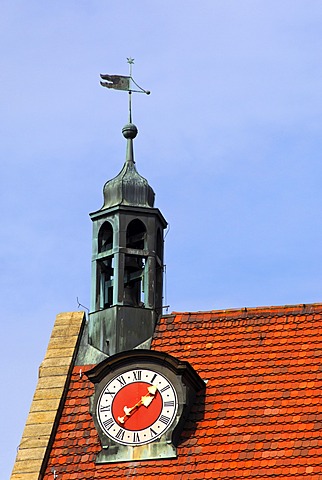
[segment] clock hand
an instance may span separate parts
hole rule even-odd
[[[141,397],[141,398],[134,406],[129,408],[130,407],[124,406],[123,410],[125,414],[123,417],[118,417],[118,421],[123,424],[125,423],[126,419],[132,415],[132,413],[142,405],[146,407],[148,407],[151,403],[155,397],[155,394],[157,390],[157,386],[152,385],[147,388],[148,392],[148,394]]]
[[[150,385],[148,388],[148,392],[152,395],[154,396],[156,392],[158,389],[159,388],[155,385]]]
[[[148,395],[143,396],[141,399],[142,404],[146,407],[148,407],[154,398],[155,394],[156,394],[157,388],[155,385],[152,385],[148,387]]]

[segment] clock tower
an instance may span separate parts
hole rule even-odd
[[[135,165],[133,146],[133,141],[139,131],[133,123],[129,123],[121,130],[127,142],[126,158],[122,169],[118,175],[105,183],[103,190],[104,204],[99,210],[90,214],[93,224],[91,307],[88,324],[83,341],[84,348],[80,350],[80,356],[84,355],[94,363],[116,353],[137,348],[149,348],[155,325],[162,312],[163,266],[163,233],[167,223],[159,210],[154,207],[155,194],[148,181],[139,174]]]

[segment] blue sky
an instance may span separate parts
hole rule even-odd
[[[127,119],[127,94],[99,87],[99,73],[128,74],[127,57],[135,57],[134,77],[139,84],[152,92],[150,96],[138,95],[133,99],[134,120],[140,132],[134,144],[138,171],[148,179],[156,193],[156,203],[171,226],[166,241],[166,304],[170,304],[170,311],[185,311],[316,302],[322,301],[322,223],[321,212],[322,134],[322,81],[322,5],[320,1],[207,0],[203,1],[179,0],[175,2],[72,0],[65,2],[2,0],[0,7],[0,46],[1,216],[2,220],[0,280],[1,284],[3,373],[1,403],[0,469],[4,479],[9,477],[36,383],[38,367],[43,358],[56,313],[77,309],[77,299],[88,307],[90,290],[91,224],[88,213],[101,207],[103,183],[120,171],[125,155],[125,142],[120,132]]]

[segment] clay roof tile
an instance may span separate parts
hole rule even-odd
[[[156,328],[151,348],[168,353],[190,363],[204,380],[208,380],[205,395],[199,394],[185,424],[177,450],[177,458],[108,464],[95,464],[95,458],[100,449],[99,440],[89,410],[89,399],[93,392],[93,386],[85,375],[80,375],[80,367],[74,367],[43,480],[52,480],[53,468],[57,471],[58,479],[95,478],[146,479],[150,478],[193,479],[205,478],[262,480],[272,478],[296,480],[322,478],[322,369],[321,365],[322,347],[322,304],[268,307],[197,312],[174,313],[161,318]],[[81,366],[83,372],[93,366]]]

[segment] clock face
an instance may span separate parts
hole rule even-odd
[[[175,418],[178,405],[176,391],[168,379],[161,374],[149,369],[131,369],[116,376],[106,384],[101,393],[97,403],[96,415],[102,429],[107,436],[119,443],[127,445],[142,445],[153,441],[162,435],[170,426]]]

